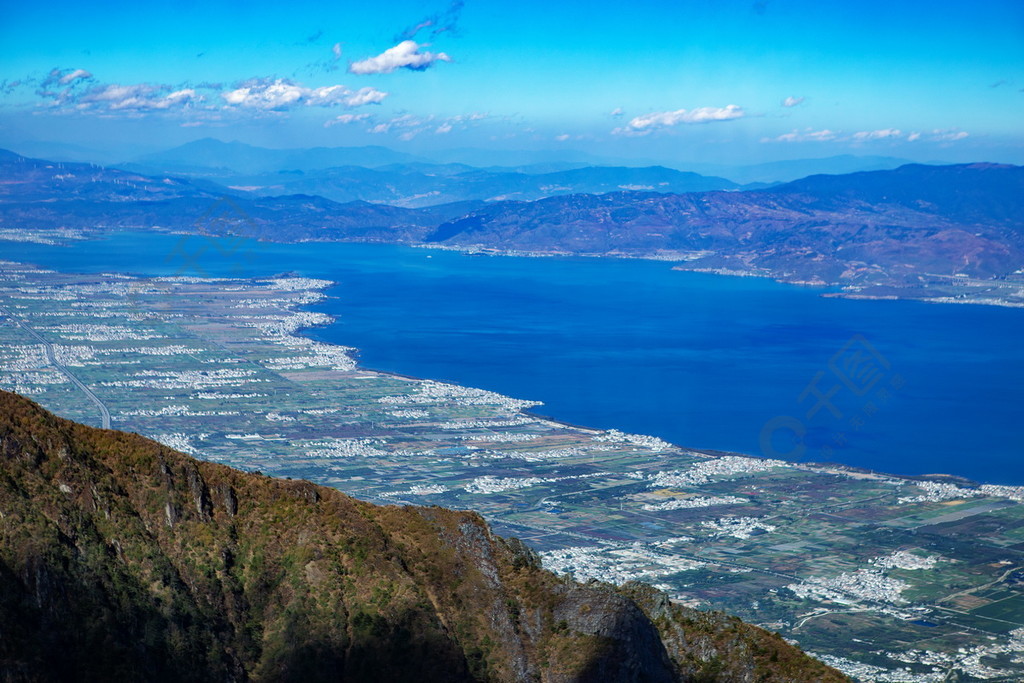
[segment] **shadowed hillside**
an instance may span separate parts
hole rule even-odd
[[[0,681],[91,680],[604,681],[841,681],[843,677],[769,633],[729,617],[681,608],[647,586],[581,585],[540,570],[535,554],[518,541],[496,538],[478,515],[435,508],[378,507],[305,482],[277,480],[195,460],[134,434],[98,430],[58,418],[18,395],[0,391]]]

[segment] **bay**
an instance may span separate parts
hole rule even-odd
[[[843,464],[899,474],[949,473],[991,483],[1024,484],[1024,344],[1024,310],[972,305],[946,305],[909,301],[861,301],[821,297],[823,289],[784,285],[767,280],[680,272],[663,262],[619,259],[482,256],[390,245],[323,243],[279,244],[129,232],[66,247],[0,242],[0,257],[70,272],[123,272],[131,274],[253,277],[287,272],[332,280],[331,298],[313,307],[337,317],[334,324],[305,332],[317,339],[359,348],[360,363],[371,368],[468,385],[544,402],[535,412],[581,425],[655,435],[684,446]]]

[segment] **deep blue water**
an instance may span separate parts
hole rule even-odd
[[[573,423],[656,435],[683,445],[846,464],[904,474],[947,472],[987,482],[1024,484],[1024,310],[897,301],[855,301],[820,297],[821,291],[762,280],[676,272],[665,263],[614,259],[484,257],[386,245],[328,244],[233,244],[194,238],[129,233],[63,248],[0,242],[0,257],[76,272],[120,271],[140,274],[263,275],[289,271],[339,282],[319,309],[338,316],[336,324],[308,332],[316,338],[360,348],[361,363],[372,368],[461,383],[546,402],[537,412]],[[817,378],[816,388],[829,402],[821,404],[807,388]]]

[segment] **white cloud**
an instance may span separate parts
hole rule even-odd
[[[929,139],[933,141],[942,142],[957,141],[969,137],[969,133],[965,131],[961,131],[954,129],[934,129]]]
[[[833,141],[839,136],[836,132],[826,129],[816,131],[812,129],[808,128],[801,131],[794,130],[789,133],[782,134],[774,138],[763,137],[760,142],[804,142],[809,141],[816,142]]]
[[[342,52],[342,45],[340,42],[334,44],[332,48],[332,52],[335,60],[340,59]]]
[[[113,112],[122,111],[164,110],[182,107],[200,99],[194,89],[184,89],[168,93],[165,86],[156,86],[145,84],[124,85],[118,84],[109,84],[91,89],[77,98],[76,105],[79,110],[100,109]]]
[[[58,81],[61,85],[67,85],[79,79],[87,79],[92,78],[92,74],[84,69],[75,69],[69,73],[62,75]]]
[[[255,83],[223,93],[222,97],[228,104],[252,108],[265,109],[274,109],[283,108],[296,103],[302,98],[304,88],[284,80],[279,79],[270,83]]]
[[[76,85],[76,81],[85,81],[93,78],[91,73],[83,69],[64,69],[54,68],[48,74],[40,83],[40,89],[39,94],[46,96],[54,96],[58,93],[48,91],[50,88],[56,86],[71,86]],[[64,92],[69,92],[69,88]]]
[[[851,143],[855,145],[883,140],[913,142],[924,140],[934,142],[947,142],[961,140],[969,136],[967,132],[954,129],[937,129],[928,134],[917,132],[904,133],[901,129],[889,128],[856,132],[848,134],[827,129],[817,130],[806,128],[802,130],[796,130],[774,137],[766,137],[761,139],[761,143],[780,142],[826,142],[831,141]]]
[[[881,129],[872,131],[860,131],[855,133],[850,137],[856,142],[861,142],[878,140],[892,138],[899,138],[904,134],[898,129]]]
[[[366,131],[375,134],[396,133],[399,140],[409,140],[423,133],[431,132],[435,134],[442,135],[476,126],[477,122],[491,117],[488,113],[472,112],[473,113],[455,115],[444,118],[439,118],[432,115],[422,117],[406,114],[394,117],[386,121],[376,123]]]
[[[385,122],[379,123],[368,130],[368,132],[378,134],[386,133],[393,129],[407,129],[420,127],[429,123],[433,120],[434,116],[429,116],[424,119],[419,118],[410,114],[404,114],[393,118]]]
[[[345,97],[343,102],[345,106],[352,108],[362,106],[369,104],[379,104],[390,94],[370,87],[363,87]]]
[[[635,117],[624,127],[613,130],[613,134],[630,135],[644,135],[660,128],[672,127],[681,124],[695,124],[729,120],[743,117],[746,113],[737,105],[731,104],[724,107],[701,107],[690,110],[682,109],[674,111],[654,112]]]
[[[412,40],[405,40],[386,50],[380,55],[357,61],[350,64],[349,69],[350,73],[362,75],[371,74],[391,73],[400,68],[405,68],[413,70],[425,70],[438,61],[452,62],[451,58],[443,52],[433,53],[428,51],[420,52],[420,48],[427,46],[418,44]]]
[[[324,128],[336,125],[342,125],[360,122],[370,118],[370,115],[365,113],[355,114],[348,113],[337,116],[333,119],[329,120],[324,123]]]
[[[355,92],[342,85],[337,85],[309,88],[285,79],[252,79],[243,83],[236,89],[223,93],[222,97],[227,104],[240,107],[262,110],[286,110],[295,106],[313,106],[324,107],[343,106],[349,108],[381,103],[389,94],[366,86]]]
[[[806,99],[803,97],[787,96],[781,103],[782,106],[788,108],[794,107],[799,105]]]
[[[568,134],[562,134],[555,136],[554,140],[561,142],[563,142],[569,140],[571,136]]]
[[[624,115],[624,111],[622,107],[617,107],[610,112],[609,111],[609,115],[613,117],[620,117]]]

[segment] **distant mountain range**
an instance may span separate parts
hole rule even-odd
[[[273,149],[249,145],[241,142],[224,142],[210,138],[206,138],[164,151],[145,155],[135,160],[141,165],[169,170],[180,169],[229,169],[237,173],[247,174],[275,172],[282,170],[308,171],[339,166],[354,166],[375,167],[389,164],[422,161],[421,158],[379,146],[283,149]]]
[[[169,174],[212,181],[239,190],[263,196],[310,194],[341,202],[360,200],[414,208],[468,200],[537,199],[565,194],[639,190],[670,192],[740,189],[739,185],[729,180],[656,166],[643,168],[633,167],[581,166],[567,162],[536,163],[522,166],[478,168],[459,163],[432,163],[380,147],[322,148],[298,150],[273,150],[236,143],[202,140],[161,153],[144,156],[135,162],[117,165],[121,169],[151,175]]]
[[[354,197],[381,172],[407,176],[423,192],[444,192],[453,187],[520,187],[523,194],[545,191],[555,195],[533,201],[457,201],[415,209],[358,201],[339,202],[310,193],[263,196],[239,187],[225,188],[207,179],[150,175],[89,165],[32,160],[4,151],[0,155],[0,224],[5,227],[100,229],[232,230],[269,240],[349,240],[439,244],[461,248],[662,257],[681,261],[681,268],[738,271],[765,275],[788,281],[866,287],[891,287],[903,293],[955,276],[997,281],[1024,269],[1024,167],[997,164],[905,165],[897,169],[832,176],[819,175],[759,190],[738,191],[707,188],[730,182],[661,168],[585,168],[533,174],[465,170],[464,166],[444,166],[438,175],[426,175],[422,166],[328,170],[325,177],[349,179]],[[626,179],[631,189],[595,194],[554,194],[579,186],[610,188]],[[637,188],[695,187],[700,191],[654,192]]]
[[[497,202],[440,226],[426,241],[506,250],[561,251],[569,253],[676,254],[687,259],[686,269],[710,268],[762,273],[788,281],[853,285],[880,284],[913,286],[930,274],[1001,278],[1024,266],[1024,167],[989,164],[945,166],[905,165],[896,170],[812,177],[760,191],[665,194],[631,192],[549,198],[530,203]]]
[[[693,681],[836,682],[847,679],[773,634],[726,615],[682,607],[647,585],[582,585],[544,571],[536,554],[518,540],[497,538],[477,514],[434,508],[375,506],[308,482],[279,480],[196,460],[134,434],[91,428],[58,418],[20,396],[0,391],[0,679],[7,681],[533,681]]]
[[[845,174],[863,171],[884,170],[891,170],[914,162],[900,158],[880,156],[867,156],[839,155],[823,158],[788,160],[746,165],[692,164],[688,166],[689,170],[707,175],[720,175],[741,184],[786,182],[818,174]]]
[[[205,174],[188,175],[214,180],[231,188],[263,196],[290,194],[313,194],[340,202],[361,200],[414,208],[459,201],[478,200],[493,201],[506,199],[533,200],[551,196],[581,193],[601,193],[626,190],[653,190],[665,192],[687,192],[721,189],[739,189],[738,185],[728,180],[664,168],[590,167],[541,173],[526,173],[515,171],[474,169],[457,165],[434,166],[392,164],[374,169],[355,166],[334,167],[316,171],[283,171],[271,174],[245,176]],[[145,171],[145,166],[123,167]]]
[[[40,229],[68,228],[86,231],[117,229],[157,229],[181,232],[232,231],[261,239],[296,240],[332,240],[415,241],[441,223],[483,206],[483,202],[450,204],[421,209],[409,209],[360,201],[340,203],[316,196],[294,195],[266,198],[224,187],[202,179],[145,176],[134,172],[86,164],[28,159],[0,149],[0,226]]]
[[[785,182],[816,174],[841,174],[870,170],[888,170],[913,162],[895,157],[842,155],[822,158],[789,160],[754,164],[699,163],[668,159],[646,160],[605,157],[572,150],[494,150],[471,148],[443,150],[411,154],[379,146],[276,149],[206,138],[168,149],[134,154],[127,150],[94,149],[72,144],[20,141],[8,146],[23,156],[66,162],[97,163],[153,175],[170,174],[208,178],[226,184],[279,186],[299,171],[313,179],[322,171],[353,166],[397,173],[419,172],[432,177],[476,170],[498,173],[538,174],[590,167],[621,167],[636,168],[662,166],[669,169],[728,179],[736,185],[767,184]],[[357,198],[395,203],[395,196],[383,196],[378,200],[364,195]],[[352,197],[339,195],[331,197],[344,202]],[[329,184],[319,193],[330,197]],[[581,186],[577,191],[600,191]],[[535,198],[523,195],[519,199]]]

